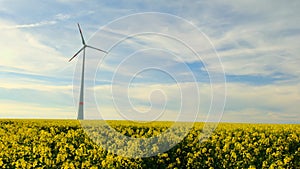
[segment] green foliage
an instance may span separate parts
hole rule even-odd
[[[128,158],[119,156],[105,150],[101,147],[93,142],[86,134],[78,121],[72,120],[0,120],[0,168],[179,168],[207,168],[211,169],[216,168],[299,168],[300,164],[300,125],[278,125],[256,124],[237,124],[221,123],[213,134],[205,142],[199,143],[199,137],[202,131],[203,123],[196,123],[192,129],[183,140],[168,151],[152,157],[144,158]],[[153,136],[157,136],[168,129],[173,124],[170,122],[138,123],[114,121],[109,121],[108,124],[118,132],[129,137],[136,138],[149,138]],[[116,147],[126,144],[120,140],[112,143]],[[153,146],[153,149],[158,149],[160,146]],[[176,134],[168,136],[176,138]],[[175,130],[182,130],[179,127]]]

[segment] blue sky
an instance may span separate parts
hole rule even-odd
[[[25,1],[14,1],[1,0],[0,5],[0,56],[0,118],[76,118],[78,93],[81,67],[81,56],[71,62],[67,61],[81,46],[77,23],[81,24],[86,41],[93,46],[109,51],[108,55],[88,49],[86,64],[86,118],[162,120],[217,120],[233,122],[299,123],[300,81],[300,50],[299,46],[300,28],[299,15],[300,1],[239,1],[235,0],[219,1],[189,1],[185,0],[175,1],[91,1],[73,0],[39,1],[35,0]],[[198,118],[192,113],[199,110]],[[226,91],[224,91],[224,78],[226,78]],[[222,99],[225,94],[226,98],[225,106]],[[224,112],[220,111],[224,105]]]

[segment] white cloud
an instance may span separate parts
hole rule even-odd
[[[123,18],[105,26],[90,39],[89,43],[95,46],[101,46],[104,50],[110,49],[109,53],[106,58],[102,61],[100,69],[112,72],[116,71],[118,64],[122,64],[134,57],[138,57],[141,59],[133,59],[131,63],[126,66],[120,71],[117,73],[125,74],[129,71],[142,67],[147,68],[153,62],[159,67],[163,65],[168,66],[171,62],[173,66],[177,64],[182,65],[186,62],[204,62],[204,64],[210,63],[208,59],[214,59],[213,67],[208,67],[210,73],[215,72],[221,72],[222,68],[220,63],[218,63],[218,58],[209,40],[198,30],[194,26],[183,20],[167,14],[157,13],[144,13]],[[179,74],[182,69],[178,69],[177,67],[173,67],[171,71],[175,71]],[[158,54],[158,50],[165,51]],[[147,23],[143,21],[147,19]],[[143,24],[136,24],[138,23],[145,23]]]
[[[22,78],[18,79],[6,78],[0,78],[3,80],[0,84],[0,88],[9,89],[28,89],[40,91],[47,91],[58,92],[58,91],[62,93],[70,93],[70,92],[73,88],[73,86],[71,85],[53,85],[42,83],[38,80]]]
[[[136,84],[127,88],[126,85],[100,85],[95,88],[95,95],[99,110],[105,118],[115,117],[115,114],[122,113],[128,118],[132,120],[142,120],[153,119],[158,116],[158,114],[162,113],[160,120],[176,120],[177,117],[181,121],[191,121],[195,120],[198,114],[198,120],[203,121],[207,120],[207,116],[209,112],[211,113],[208,119],[211,120],[217,120],[221,115],[222,111],[215,112],[210,112],[210,106],[212,95],[212,87],[208,84],[186,83],[175,83],[173,84]],[[222,95],[216,94],[215,98]],[[221,101],[219,103],[223,105],[223,104]]]
[[[298,76],[297,72],[298,68],[297,64],[295,64],[299,62],[299,55],[300,51],[296,49],[298,48],[295,41],[297,41],[295,37],[299,37],[299,35],[295,35],[292,37],[278,37],[281,39],[276,39],[277,37],[269,37],[263,28],[272,27],[274,26],[266,24],[262,28],[252,25],[252,28],[257,30],[249,30],[247,27],[238,27],[228,32],[221,38],[217,40],[215,39],[213,40],[217,48],[226,48],[227,45],[230,48],[223,50],[219,50],[218,53],[222,60],[225,70],[229,74],[234,74],[238,75],[253,74],[269,75],[276,72],[280,72],[288,74],[296,75]],[[249,46],[245,46],[246,43]],[[280,34],[280,31],[277,32]]]
[[[300,23],[295,21],[299,18],[298,9],[300,5],[299,1],[293,1],[288,3],[280,1],[242,1],[230,0],[228,1],[198,1],[194,3],[186,3],[180,5],[185,10],[179,15],[191,21],[200,28],[200,30],[206,33],[218,50],[218,53],[222,60],[226,73],[238,75],[269,75],[280,72],[286,74],[294,75],[299,77],[298,68],[297,64],[299,60],[300,51],[298,45]],[[212,68],[216,62],[216,58],[207,58],[207,67]]]
[[[31,103],[27,103],[15,101],[1,101],[0,106],[2,111],[0,113],[0,118],[24,118],[33,119],[37,118],[42,119],[75,119],[76,115],[73,109],[73,107],[66,107],[68,106],[60,107],[48,107],[44,105],[35,104]]]
[[[55,19],[60,20],[66,20],[72,17],[70,16],[72,15],[60,13],[55,15]]]
[[[235,121],[239,118],[239,121],[250,122],[278,122],[299,121],[299,113],[297,104],[300,100],[300,95],[299,88],[300,84],[296,85],[276,85],[254,86],[242,84],[235,83],[233,84],[227,84],[227,101],[225,111],[223,118],[224,121]],[[251,119],[247,118],[251,117]]]
[[[264,86],[254,86],[236,83],[229,83],[227,86],[227,98],[224,115],[221,121],[229,121],[234,122],[238,121],[243,122],[286,122],[294,122],[299,121],[299,114],[297,104],[300,100],[300,89],[299,85],[297,86],[268,85]],[[125,86],[114,86],[112,89],[115,98],[123,98],[121,103],[118,101],[113,104],[110,85],[103,85],[95,87],[95,94],[99,109],[103,116],[108,119],[114,117],[115,119],[118,115],[117,111],[114,106],[114,104],[120,107],[136,106],[137,108],[153,108],[153,116],[162,109],[159,107],[153,107],[153,102],[151,107],[151,91],[158,89],[163,92],[167,99],[165,100],[160,96],[162,100],[158,103],[163,103],[164,100],[169,104],[166,108],[165,117],[173,119],[177,117],[179,108],[178,106],[181,101],[178,95],[181,92],[185,94],[184,100],[183,100],[187,107],[183,113],[185,118],[180,120],[193,120],[193,115],[195,108],[195,106],[200,105],[199,121],[205,121],[208,114],[212,97],[211,96],[211,89],[210,85],[204,84],[199,84],[199,92],[200,102],[192,98],[196,95],[190,84],[182,84],[182,89],[178,92],[178,86],[169,84],[162,85],[162,84],[151,85],[142,84],[128,89],[128,94]],[[210,114],[209,120],[220,118],[221,114]],[[124,100],[135,98],[134,104],[130,106],[129,102]],[[147,117],[152,118],[151,113]],[[122,109],[124,113],[128,110]],[[144,103],[149,103],[146,107]],[[211,105],[214,107],[217,105]]]
[[[226,72],[230,74],[255,74],[268,75],[279,72],[298,76],[299,74],[295,73],[298,69],[297,62],[299,62],[299,56],[300,52],[298,46],[299,32],[293,30],[299,30],[300,26],[299,22],[295,22],[299,17],[299,13],[297,12],[297,5],[299,8],[300,3],[284,3],[277,1],[273,2],[267,1],[262,2],[258,1],[246,1],[240,2],[234,1],[227,4],[234,14],[241,14],[240,21],[236,21],[232,20],[229,24],[229,29],[225,31],[221,37],[216,37],[212,33],[212,40],[218,49],[225,48],[225,50],[219,52]],[[245,21],[241,21],[244,17]],[[204,25],[203,28],[207,30]],[[216,35],[221,33],[215,33]]]
[[[54,49],[40,42],[33,34],[23,31],[16,29],[1,29],[0,35],[4,40],[0,41],[0,45],[2,46],[3,50],[0,51],[1,56],[1,65],[3,66],[21,70],[27,72],[41,74],[47,74],[66,66],[67,64],[66,60],[62,54]],[[0,25],[8,26],[12,24],[2,20],[0,21]]]
[[[58,23],[55,21],[41,21],[41,22],[29,24],[16,25],[8,26],[4,26],[0,27],[0,29],[10,29],[25,28],[31,28],[36,27],[50,25]]]

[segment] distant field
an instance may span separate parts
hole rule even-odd
[[[0,120],[0,168],[300,168],[300,125],[251,124],[221,123],[211,137],[200,144],[199,137],[204,123],[196,123],[192,129],[183,140],[168,151],[155,156],[144,158],[127,158],[112,154],[97,144],[86,134],[79,121],[73,120]],[[174,123],[170,122],[134,123],[123,121],[108,121],[111,127],[123,135],[134,138],[149,138],[159,135],[168,129]],[[116,142],[109,142],[112,140],[105,140],[107,144],[117,148],[125,144],[130,144],[121,140]],[[87,129],[95,132],[106,131],[92,126]],[[110,135],[112,133],[103,133],[103,137]]]

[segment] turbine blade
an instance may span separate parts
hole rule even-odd
[[[85,47],[84,45],[78,52],[74,54],[72,58],[69,59],[69,62],[75,58]]]
[[[94,47],[87,45],[85,46],[99,51],[103,52],[107,54],[108,52]]]
[[[82,31],[78,22],[78,26],[80,33],[82,41],[82,44],[85,45],[86,44],[84,39]]]

